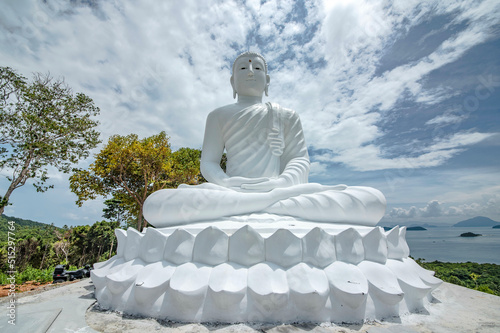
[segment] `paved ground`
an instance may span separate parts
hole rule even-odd
[[[97,332],[88,326],[85,320],[85,314],[88,308],[95,302],[94,295],[94,288],[90,279],[85,279],[81,281],[38,293],[25,295],[21,294],[16,297],[15,308],[15,326],[8,323],[11,303],[9,297],[2,298],[0,305],[0,332],[5,333],[15,332],[38,333],[52,332],[56,333],[65,332]]]
[[[433,292],[436,301],[429,305],[426,313],[406,315],[391,322],[377,322],[360,325],[344,325],[340,326],[327,324],[317,325],[308,324],[300,325],[249,325],[245,324],[231,325],[181,324],[142,318],[135,318],[111,312],[101,311],[95,305],[92,282],[88,278],[79,282],[43,292],[38,294],[18,297],[16,301],[16,326],[8,325],[9,305],[8,298],[4,298],[0,303],[0,332],[80,332],[186,332],[257,332],[280,333],[286,332],[347,333],[397,333],[424,332],[450,333],[461,332],[500,332],[500,297],[486,294],[446,283]]]

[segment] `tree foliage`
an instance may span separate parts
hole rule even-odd
[[[69,252],[69,263],[73,264],[79,267],[88,264],[104,260],[108,260],[116,251],[117,245],[116,237],[114,233],[115,229],[120,227],[118,222],[99,221],[90,226],[80,226],[72,228],[69,240],[70,245]]]
[[[94,128],[98,125],[97,121],[91,118],[99,114],[99,109],[94,104],[91,98],[81,93],[73,94],[70,88],[61,80],[56,80],[48,75],[35,74],[31,83],[8,67],[0,67],[0,169],[6,169],[10,175],[6,177],[10,184],[4,195],[0,197],[0,214],[9,202],[9,198],[14,190],[24,185],[28,179],[33,179],[36,190],[43,192],[52,186],[45,186],[48,177],[48,167],[52,166],[63,172],[69,172],[72,164],[89,155],[89,150],[97,146],[99,134]]]
[[[23,272],[30,267],[34,269],[47,269],[58,264],[70,265],[79,267],[108,259],[116,253],[117,243],[114,230],[119,227],[119,222],[102,221],[89,225],[66,228],[60,228],[50,225],[33,222],[26,224],[22,224],[23,220],[2,215],[0,219],[0,223],[7,225],[7,221],[16,221],[15,244],[16,253],[15,268],[18,272]],[[9,271],[7,235],[8,229],[0,229],[0,271]]]
[[[436,261],[432,262],[424,262],[421,258],[416,261],[423,267],[436,272],[435,276],[443,280],[443,281],[455,284],[465,287],[500,296],[500,265],[492,264],[482,264],[469,262],[463,263],[453,263]]]
[[[201,183],[203,178],[200,171],[200,167],[201,151],[199,150],[188,148],[180,148],[180,149],[172,153],[172,169],[170,181],[167,187],[174,188],[182,184],[188,184],[192,185]]]
[[[126,226],[128,221],[130,219],[130,215],[128,211],[124,206],[122,200],[116,198],[112,198],[105,201],[104,204],[107,206],[103,210],[103,218],[116,222],[118,222],[121,227],[124,221]]]
[[[175,187],[180,183],[188,183],[193,184],[198,183],[200,151],[187,148],[183,148],[173,153],[170,147],[169,138],[164,131],[160,133],[140,140],[137,135],[133,134],[125,136],[116,135],[111,137],[106,145],[95,157],[95,162],[90,165],[89,169],[75,169],[70,179],[70,188],[78,197],[77,204],[81,206],[84,201],[94,199],[100,196],[110,196],[126,209],[128,214],[136,217],[138,230],[142,230],[147,224],[143,219],[142,214],[144,202],[151,193],[164,188]],[[115,212],[118,207],[114,207]]]

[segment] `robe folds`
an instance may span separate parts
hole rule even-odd
[[[246,108],[236,113],[226,122],[221,126],[227,157],[227,165],[226,172],[230,177],[237,176],[254,178],[263,177],[278,177],[284,173],[294,178],[294,183],[307,183],[309,168],[309,157],[299,116],[293,110],[285,109],[274,103],[258,104]]]
[[[216,141],[225,147],[227,155],[226,174],[230,177],[239,177],[256,178],[263,177],[274,178],[283,177],[288,179],[292,186],[273,189],[265,192],[235,188],[227,188],[214,183],[206,183],[199,185],[182,185],[177,189],[166,189],[158,191],[149,196],[144,205],[144,216],[148,222],[157,227],[163,227],[215,220],[224,217],[245,215],[255,213],[268,213],[296,218],[307,221],[374,226],[385,214],[386,200],[381,192],[371,187],[338,185],[332,186],[308,182],[308,177],[310,162],[299,116],[293,111],[272,103],[249,106],[232,114],[224,113],[227,109],[222,108],[214,111],[208,117],[215,126]],[[205,140],[214,138],[206,135]]]

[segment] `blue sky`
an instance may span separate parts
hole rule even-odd
[[[63,77],[73,90],[89,95],[101,109],[99,130],[104,143],[112,134],[148,136],[164,130],[169,134],[173,147],[201,148],[205,118],[213,108],[233,102],[229,80],[232,61],[243,50],[262,52],[268,62],[271,79],[268,101],[274,101],[297,111],[301,117],[312,161],[310,181],[328,184],[368,185],[379,189],[387,196],[388,206],[384,222],[399,223],[417,221],[428,223],[451,223],[482,214],[500,222],[500,62],[500,3],[496,1],[365,1],[361,0],[247,1],[117,1],[7,0],[0,3],[0,65],[12,67],[27,77],[34,72],[49,72],[56,77]],[[66,175],[52,171],[50,183],[56,187],[41,195],[29,185],[15,191],[5,214],[60,225],[90,224],[102,218],[103,199],[88,202],[80,209],[74,204],[76,196],[70,192]],[[93,161],[89,158],[78,165],[85,168]],[[1,179],[0,190],[3,194],[8,183]]]

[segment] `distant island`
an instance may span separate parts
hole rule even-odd
[[[500,225],[496,225],[491,228],[497,229],[500,229]]]
[[[422,231],[427,230],[426,228],[419,226],[413,226],[409,227],[406,227],[406,230],[409,231]],[[394,228],[396,226],[383,226],[384,230],[387,231],[388,231]]]
[[[463,233],[459,236],[462,237],[475,237],[482,236],[481,234],[477,234],[470,232],[465,232],[467,233]]]
[[[423,231],[427,230],[426,228],[419,226],[414,226],[410,227],[407,227],[407,230],[410,231]]]
[[[494,221],[489,218],[481,216],[478,216],[473,218],[459,222],[453,225],[453,227],[485,227],[500,226],[500,222]]]
[[[390,229],[398,225],[401,227],[405,226],[408,227],[422,227],[427,229],[430,228],[436,228],[445,226],[447,227],[451,225],[433,224],[432,224],[416,221],[409,221],[407,222],[402,222],[398,223],[392,222],[380,222],[376,225],[389,229]]]

